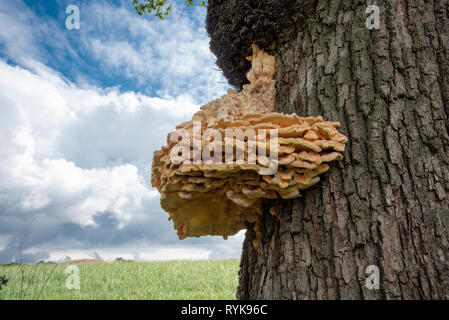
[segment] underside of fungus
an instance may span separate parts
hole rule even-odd
[[[319,175],[327,171],[329,167],[328,162],[341,160],[347,138],[338,131],[340,123],[324,121],[322,117],[313,117],[303,118],[293,114],[283,114],[274,112],[275,100],[275,59],[253,44],[253,56],[247,58],[253,65],[247,76],[250,84],[244,86],[241,92],[229,89],[227,94],[205,105],[194,115],[192,120],[177,126],[176,130],[168,135],[167,146],[154,153],[151,183],[161,194],[161,207],[168,212],[180,239],[210,235],[219,235],[225,238],[247,227],[245,222],[253,222],[256,233],[260,235],[258,223],[266,199],[288,199],[300,197],[302,191],[316,184],[320,180]],[[209,156],[206,160],[204,154]]]

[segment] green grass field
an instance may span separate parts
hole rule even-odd
[[[66,274],[66,269],[70,264],[63,264],[57,265],[42,292],[39,299],[153,299],[235,299],[238,277],[238,259],[231,260],[180,261],[166,262],[152,262],[74,263],[79,268],[80,290],[66,288],[66,281],[70,274]],[[56,264],[50,263],[43,263],[34,265],[24,265],[24,288],[22,292],[26,294],[25,299],[37,299],[43,284]],[[0,265],[0,276],[5,275],[10,281],[0,292],[0,299],[21,299],[21,270],[20,265]]]

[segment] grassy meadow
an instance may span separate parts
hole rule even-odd
[[[79,299],[208,299],[235,299],[235,295],[238,281],[238,273],[239,259],[231,260],[177,261],[163,262],[147,262],[117,261],[112,263],[94,262],[65,263],[57,265],[53,263],[41,263],[33,265],[23,265],[24,277],[22,294],[25,299],[62,299],[66,300]],[[20,263],[11,265],[0,265],[0,277],[5,274],[9,281],[0,291],[0,299],[21,299],[22,276]],[[65,272],[70,265],[76,265],[79,270],[79,282],[80,290],[66,288],[66,281],[70,275]],[[47,284],[42,288],[48,277]]]

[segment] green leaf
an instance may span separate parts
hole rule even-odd
[[[151,13],[158,18],[163,19],[172,12],[172,6],[171,4],[167,6],[167,0],[132,0],[132,4],[134,7],[138,15],[141,16],[144,14]],[[190,7],[195,5],[196,0],[185,0],[187,7]],[[206,0],[201,0],[200,4],[201,8],[206,6]]]

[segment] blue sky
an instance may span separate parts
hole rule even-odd
[[[131,6],[131,0],[116,1],[110,0],[85,1],[65,0],[0,0],[0,264],[18,260],[19,244],[23,239],[24,261],[56,260],[68,255],[72,259],[89,257],[113,260],[117,257],[140,260],[193,259],[239,257],[243,232],[225,241],[218,237],[205,237],[180,241],[159,204],[159,194],[149,185],[152,153],[165,143],[167,133],[180,123],[189,119],[201,105],[224,94],[228,86],[215,64],[215,57],[209,52],[209,39],[205,29],[205,8],[188,8],[181,16],[185,1],[176,1],[172,15],[163,21],[151,16],[139,17]],[[66,8],[70,4],[80,8],[80,30],[66,29]]]

